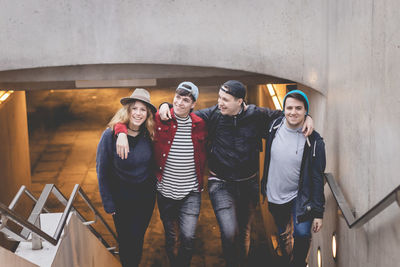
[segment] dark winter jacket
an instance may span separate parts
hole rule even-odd
[[[326,163],[325,152],[325,145],[321,136],[314,130],[313,133],[307,138],[308,140],[305,144],[301,165],[298,192],[296,203],[296,212],[297,216],[296,220],[300,222],[316,218],[322,218],[323,216],[325,200],[324,195],[324,172]],[[282,122],[283,116],[272,122],[267,133],[267,140],[265,148],[265,154],[264,171],[261,186],[261,192],[264,198],[266,197],[266,189],[271,153],[271,149],[273,140],[281,122]]]
[[[235,116],[230,116],[222,115],[217,105],[209,108],[196,111],[195,114],[202,118],[207,124],[209,144],[208,162],[209,170],[215,174],[218,178],[229,181],[235,181],[244,180],[255,175],[259,169],[259,153],[262,149],[262,142],[261,138],[265,135],[266,127],[272,120],[281,116],[282,112],[259,107],[252,105],[248,105],[247,109]]]

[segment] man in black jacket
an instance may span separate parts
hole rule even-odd
[[[310,106],[307,97],[300,89],[288,92],[283,101],[284,109],[284,115],[272,122],[269,128],[266,149],[264,173],[261,188],[263,196],[268,198],[269,208],[279,232],[279,243],[286,260],[294,267],[305,267],[311,239],[311,228],[316,234],[321,228],[325,202],[323,188],[323,175],[325,167],[325,149],[322,137],[315,131],[308,137],[304,137],[301,131]]]
[[[267,108],[263,108],[252,105],[244,105],[246,90],[245,86],[239,81],[231,80],[224,83],[219,90],[218,105],[208,108],[196,111],[195,114],[202,118],[207,124],[209,142],[208,163],[210,174],[208,181],[208,189],[213,208],[219,224],[221,236],[223,251],[227,266],[244,266],[247,259],[249,249],[251,224],[259,197],[259,155],[262,145],[261,139],[265,134],[267,126],[271,121],[283,115],[281,111],[273,111]],[[161,105],[160,110],[161,120],[170,118],[168,105]],[[307,128],[306,137],[312,132],[312,119],[308,117],[303,129]]]

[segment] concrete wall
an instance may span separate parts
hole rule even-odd
[[[106,1],[88,0],[22,1],[2,0],[0,12],[0,23],[2,30],[0,37],[0,71],[30,68],[76,65],[138,63],[185,65],[222,68],[262,73],[297,81],[320,90],[326,89],[326,59],[328,46],[326,37],[327,19],[327,1],[292,0],[270,1],[211,0],[201,1],[170,0],[164,1],[153,0],[143,1]]]
[[[0,246],[0,262],[1,262],[3,266],[12,267],[38,267],[38,265],[32,263],[22,258],[7,250]]]
[[[4,102],[0,106],[0,184],[0,201],[8,206],[12,199],[22,185],[26,185],[30,190],[31,180],[29,150],[25,93],[26,92],[15,92]],[[23,202],[16,210],[24,215],[29,208],[28,204],[33,202]],[[0,245],[10,248],[14,245],[10,242],[6,241],[2,233],[0,236]],[[21,198],[22,201],[26,201],[26,198]],[[28,205],[22,207],[24,203]]]
[[[400,32],[398,26],[400,22],[398,12],[400,5],[399,1],[341,0],[339,1],[329,1],[329,16],[328,41],[329,71],[326,98],[326,117],[324,134],[328,159],[327,170],[335,175],[350,205],[356,209],[356,216],[360,216],[400,184],[399,176],[400,166],[400,81],[398,77],[400,69]],[[400,259],[400,208],[394,204],[361,228],[349,231],[342,217],[337,217],[336,206],[330,192],[326,189],[326,195],[328,200],[324,231],[315,237],[313,252],[320,244],[325,266],[398,266]],[[338,259],[336,265],[331,256],[331,235],[334,230],[338,235]],[[317,266],[315,254],[312,254],[312,266]]]

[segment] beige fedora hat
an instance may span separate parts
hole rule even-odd
[[[140,88],[138,88],[134,90],[130,97],[121,98],[120,103],[123,105],[127,104],[136,100],[139,100],[146,103],[154,113],[157,112],[157,108],[152,104],[151,103],[150,98],[150,94],[146,89]]]

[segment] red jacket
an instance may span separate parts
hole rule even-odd
[[[169,152],[177,130],[177,122],[172,108],[171,111],[172,119],[167,121],[161,121],[158,111],[155,115],[155,124],[154,153],[155,160],[157,165],[156,176],[159,181],[161,181],[163,172]],[[203,187],[203,180],[206,158],[206,141],[207,133],[206,124],[204,120],[193,113],[188,114],[190,115],[192,122],[192,139],[194,151],[194,158],[199,190],[201,191]],[[122,132],[127,134],[127,129],[125,124],[117,124],[115,127],[115,134]]]

